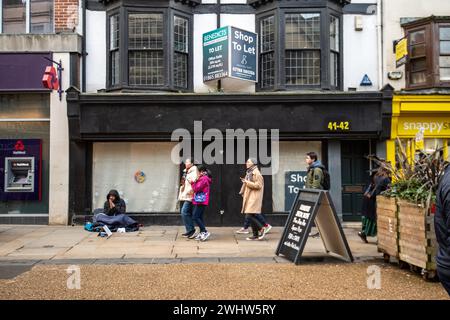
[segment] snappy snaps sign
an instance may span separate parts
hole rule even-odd
[[[256,33],[251,32],[233,27],[227,26],[203,34],[203,80],[204,82],[228,77],[248,81],[257,82],[258,66],[257,62],[258,48],[258,38]]]

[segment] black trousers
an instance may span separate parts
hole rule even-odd
[[[450,296],[450,269],[448,269],[437,266],[437,273],[440,281],[442,285]]]
[[[253,236],[257,237],[259,236],[259,232],[264,226],[255,216],[257,215],[255,214],[246,214],[246,218],[250,221],[251,229],[252,227]]]

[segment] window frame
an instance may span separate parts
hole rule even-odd
[[[275,39],[276,43],[274,56],[275,62],[275,84],[271,87],[263,87],[261,81],[256,84],[256,90],[261,92],[268,91],[288,91],[311,90],[331,90],[342,91],[343,81],[343,60],[344,56],[343,47],[343,12],[333,6],[313,7],[300,7],[291,5],[284,7],[275,7],[256,14],[256,30],[261,35],[261,21],[269,16],[274,15],[275,19]],[[286,50],[285,46],[286,30],[286,14],[291,13],[320,13],[320,49],[313,50],[320,50],[320,81],[318,85],[286,85]],[[336,86],[331,84],[330,73],[331,54],[330,41],[330,16],[337,18],[339,22],[339,35],[338,74],[337,78],[338,82]],[[262,52],[259,49],[259,79],[261,79],[262,72],[261,61]]]
[[[437,78],[437,80],[439,84],[439,86],[446,87],[450,87],[450,80],[441,80],[441,76],[440,71],[441,68],[440,63],[440,57],[443,56],[449,57],[450,60],[450,53],[445,54],[441,56],[440,50],[440,41],[441,43],[440,36],[440,29],[443,28],[450,28],[450,21],[446,22],[438,23],[436,25],[436,34],[437,42],[436,55],[436,69],[438,73]],[[450,43],[450,40],[445,40],[449,41]]]
[[[257,20],[257,26],[258,34],[260,35],[259,44],[260,47],[258,53],[259,55],[258,60],[259,58],[258,65],[259,63],[258,70],[259,73],[258,78],[259,78],[258,85],[261,90],[271,90],[278,86],[277,79],[277,64],[279,64],[278,59],[278,54],[279,50],[276,49],[279,44],[279,37],[278,32],[279,20],[277,14],[273,11],[260,16]],[[263,51],[262,46],[263,46],[262,31],[262,21],[269,18],[273,16],[274,22],[274,45],[272,50]],[[273,53],[274,67],[273,75],[274,77],[273,86],[263,86],[262,79],[263,81],[262,69],[263,71],[262,60],[262,56]]]
[[[427,61],[426,66],[427,82],[419,84],[411,84],[411,58],[409,54],[405,68],[405,90],[412,90],[436,88],[450,88],[450,80],[444,81],[440,79],[440,27],[450,27],[450,18],[444,17],[431,17],[422,19],[403,24],[404,33],[408,40],[408,51],[410,55],[410,34],[417,31],[425,30],[426,48],[426,55]],[[450,56],[448,53],[444,56]]]
[[[407,88],[412,89],[425,88],[430,87],[433,83],[432,75],[433,63],[433,42],[431,36],[431,29],[429,25],[421,25],[407,30],[405,35],[408,40],[408,59],[407,63],[405,67],[405,77]],[[410,60],[411,62],[411,42],[410,38],[411,34],[420,31],[425,31],[425,53],[424,57],[426,58],[426,70],[425,68],[426,81],[422,83],[416,84],[411,83],[412,70]]]
[[[55,0],[52,0],[53,9],[52,12],[52,22],[51,31],[49,32],[45,32],[41,33],[33,32],[31,30],[32,11],[31,10],[31,0],[24,0],[26,1],[25,6],[25,32],[21,33],[4,33],[3,28],[4,30],[3,24],[4,26],[3,15],[3,0],[0,0],[0,34],[54,34],[55,32]]]
[[[106,18],[106,32],[107,46],[106,50],[107,64],[106,91],[128,90],[133,91],[163,91],[192,92],[193,88],[193,15],[170,7],[148,7],[123,5],[107,11]],[[164,65],[164,80],[162,85],[130,85],[129,78],[129,52],[133,49],[129,49],[129,23],[128,19],[129,15],[134,13],[139,14],[150,14],[154,13],[163,15],[163,44],[162,48]],[[175,15],[188,20],[188,50],[187,87],[183,88],[176,86],[173,72],[174,52],[174,23],[173,21]],[[111,64],[109,52],[110,52],[110,34],[109,17],[119,12],[119,30],[120,38],[119,45],[120,67],[119,83],[116,85],[112,85],[111,80]]]

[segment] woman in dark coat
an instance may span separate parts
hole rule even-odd
[[[390,183],[390,179],[387,171],[380,167],[376,173],[372,174],[371,181],[367,187],[363,197],[362,212],[362,230],[358,234],[362,240],[366,243],[368,243],[367,238],[368,236],[372,237],[377,235],[377,226],[376,222],[377,218],[376,211],[376,198],[379,194],[387,189]]]

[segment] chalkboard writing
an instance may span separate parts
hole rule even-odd
[[[328,191],[307,189],[300,189],[295,200],[288,218],[277,249],[276,254],[281,255],[298,264],[305,246],[308,239],[311,228],[314,221],[318,229],[322,242],[327,253],[331,253],[347,261],[354,261],[334,207]]]

